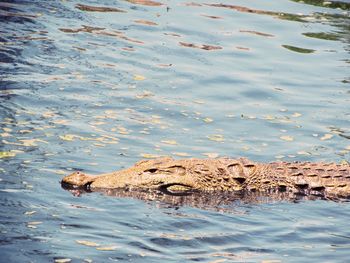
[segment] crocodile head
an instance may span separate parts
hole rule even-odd
[[[71,174],[64,177],[61,182],[62,185],[67,187],[68,188],[84,188],[86,187],[93,182],[96,178],[96,176],[86,174],[80,171],[76,171]]]
[[[183,192],[197,188],[196,185],[195,178],[188,173],[187,174],[186,164],[181,163],[171,158],[167,157],[150,160],[141,160],[133,166],[127,169],[111,173],[103,174],[95,176],[86,174],[81,172],[75,172],[63,178],[61,184],[67,188],[82,188],[94,190],[100,189],[123,188],[136,188],[159,189],[165,192]]]

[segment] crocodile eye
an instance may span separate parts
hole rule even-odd
[[[145,172],[154,173],[158,171],[158,169],[156,168],[150,168],[152,169],[148,169],[143,172]]]
[[[81,175],[80,171],[78,171],[77,170],[76,175],[80,176],[78,175]]]

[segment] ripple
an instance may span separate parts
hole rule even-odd
[[[202,262],[269,262],[300,261],[310,258],[316,261],[347,261],[350,233],[348,229],[349,203],[299,199],[292,202],[288,196],[262,198],[251,193],[246,200],[239,195],[191,195],[186,198],[145,193],[109,191],[104,194],[93,193],[74,195],[60,188],[60,179],[74,169],[96,174],[113,171],[128,167],[143,157],[162,156],[202,157],[207,156],[245,156],[258,161],[288,160],[339,161],[348,159],[349,109],[348,87],[349,51],[349,3],[342,1],[253,1],[241,5],[227,2],[185,3],[143,0],[130,0],[113,3],[91,1],[87,4],[77,1],[34,1],[1,1],[0,6],[1,33],[0,42],[0,152],[12,153],[0,159],[0,242],[3,246],[2,259],[9,262],[51,262],[57,259],[69,259],[73,261]],[[98,244],[99,249],[83,244]]]

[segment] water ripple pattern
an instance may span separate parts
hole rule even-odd
[[[186,203],[170,204],[154,198],[145,199],[97,194],[74,196],[60,187],[60,178],[76,169],[96,174],[122,169],[141,159],[162,156],[208,158],[223,156],[245,156],[257,161],[298,160],[345,162],[349,160],[350,144],[350,12],[350,2],[313,0],[251,1],[167,1],[163,0],[79,1],[4,0],[0,2],[0,237],[1,261],[8,262],[218,262],[301,262],[305,261],[346,262],[350,256],[350,204],[319,200],[298,202],[276,201],[249,203],[236,200],[213,206],[210,202],[199,207]]]

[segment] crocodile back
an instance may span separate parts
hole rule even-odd
[[[266,165],[264,171],[261,175],[265,174],[267,183],[270,181],[276,182],[280,181],[285,183],[284,187],[292,190],[293,192],[303,194],[311,194],[323,196],[326,198],[339,197],[350,197],[350,168],[349,164],[321,163],[299,162],[287,163],[289,162],[276,162]]]

